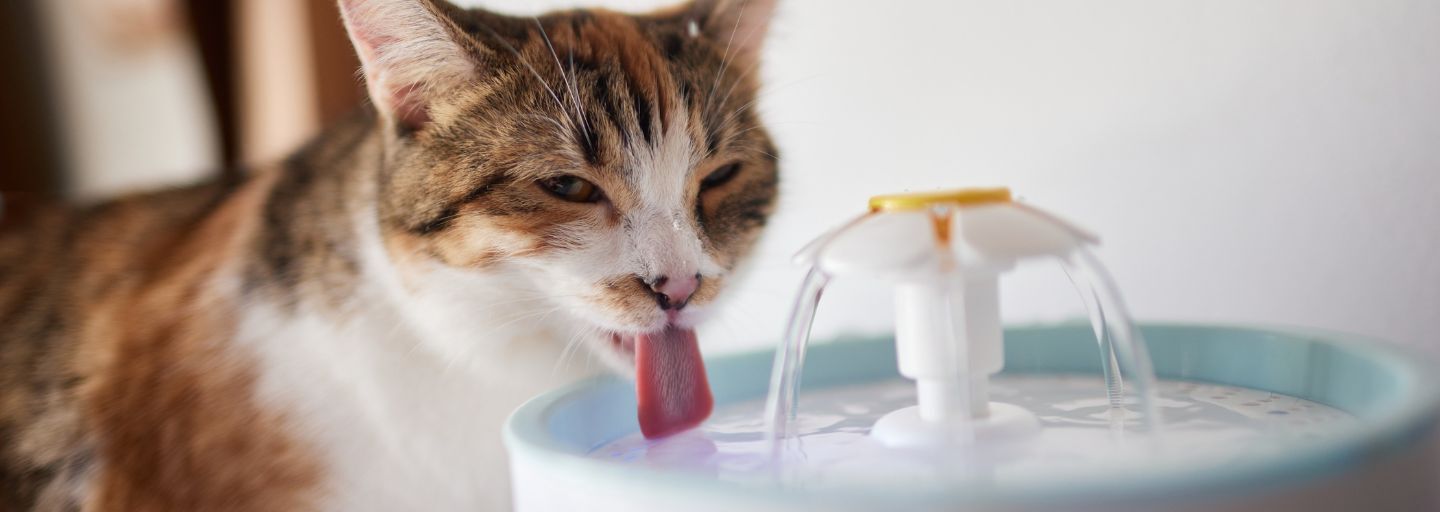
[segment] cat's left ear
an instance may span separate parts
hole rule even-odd
[[[338,0],[345,25],[362,63],[368,90],[372,100],[383,115],[406,129],[417,130],[430,121],[430,106],[436,98],[477,77],[477,65],[472,52],[478,48],[447,14],[443,0]]]
[[[728,48],[732,59],[741,60],[758,59],[778,4],[778,0],[695,0],[690,9],[694,16],[695,29]]]

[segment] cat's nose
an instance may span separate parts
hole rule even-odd
[[[655,299],[662,310],[679,310],[684,308],[700,285],[702,277],[698,274],[681,278],[672,278],[668,276],[661,276],[644,281],[649,287]]]

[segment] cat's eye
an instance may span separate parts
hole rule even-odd
[[[700,184],[701,191],[708,190],[725,184],[734,179],[741,169],[741,164],[737,163],[732,163],[719,168],[712,172],[703,179]]]
[[[604,198],[603,192],[594,184],[581,178],[567,175],[543,179],[538,182],[540,187],[556,197],[566,201],[580,203],[592,203],[597,202]]]

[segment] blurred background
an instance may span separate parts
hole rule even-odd
[[[1423,0],[1102,0],[895,0],[884,2],[783,0],[762,72],[767,82],[761,105],[783,152],[785,180],[781,207],[746,279],[705,335],[707,350],[719,352],[770,345],[778,336],[800,275],[788,257],[822,230],[860,212],[870,194],[942,187],[1008,185],[1025,199],[1101,234],[1101,251],[1137,316],[1143,319],[1299,326],[1347,331],[1440,350],[1440,4]],[[7,219],[20,218],[32,202],[62,197],[89,202],[133,190],[197,180],[280,157],[363,98],[355,63],[331,0],[6,0],[0,7],[0,185]],[[1080,303],[1058,270],[1023,269],[1005,282],[1004,316],[1013,323],[1061,321],[1081,314]],[[816,335],[885,331],[890,323],[889,298],[878,285],[856,282],[837,285],[821,309]],[[522,14],[578,5],[643,10],[666,4],[665,0],[466,0],[463,4]]]

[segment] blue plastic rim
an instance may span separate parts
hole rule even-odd
[[[828,489],[823,496],[779,487],[748,487],[681,472],[664,472],[637,466],[623,466],[585,457],[592,449],[637,431],[634,389],[629,382],[614,377],[589,381],[540,396],[519,408],[507,423],[505,442],[513,455],[593,478],[631,484],[730,498],[742,493],[752,499],[782,503],[874,503],[885,506],[945,503],[1025,503],[1155,496],[1236,495],[1341,474],[1353,468],[1400,453],[1431,435],[1440,423],[1440,385],[1429,359],[1400,347],[1347,335],[1289,330],[1187,325],[1146,325],[1142,327],[1159,378],[1208,382],[1273,392],[1314,401],[1349,412],[1361,421],[1327,440],[1290,446],[1284,456],[1261,458],[1227,466],[1177,473],[1162,472],[1117,480],[1108,485],[970,486],[918,493],[903,489]],[[1100,374],[1099,358],[1090,326],[1076,324],[1006,329],[1006,373]],[[888,338],[855,338],[812,343],[807,356],[801,391],[898,378],[893,341]],[[772,354],[767,351],[716,358],[706,362],[717,405],[764,398],[767,391]]]

